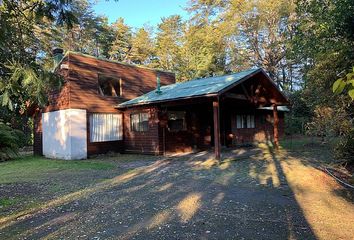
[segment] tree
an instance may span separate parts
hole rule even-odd
[[[155,58],[155,50],[154,41],[152,37],[152,28],[146,26],[142,28],[139,28],[132,38],[131,43],[132,46],[130,56],[131,54],[131,61],[136,64],[147,65],[153,65],[153,62]]]
[[[294,4],[292,1],[278,0],[261,0],[255,1],[237,0],[215,1],[193,0],[189,9],[194,15],[192,19],[198,23],[206,23],[207,26],[214,25],[213,27],[218,29],[225,42],[223,49],[225,53],[225,72],[231,71],[237,71],[254,66],[263,67],[276,82],[278,86],[285,90],[292,90],[295,84],[297,70],[296,65],[288,56],[291,52],[288,52],[287,44],[291,40],[293,32],[293,23],[295,19]]]
[[[37,38],[38,33],[44,33],[39,29],[50,24],[54,26],[64,24],[70,28],[76,20],[71,11],[72,1],[55,1],[51,0],[45,1],[41,0],[23,1],[14,1],[4,0],[0,8],[0,47],[1,51],[0,56],[0,78],[1,82],[0,87],[1,101],[1,105],[7,107],[12,110],[18,110],[25,107],[26,102],[30,101],[35,103],[44,104],[46,99],[45,92],[50,86],[60,86],[60,80],[44,68],[42,63],[45,56],[46,43],[42,40],[45,38]]]
[[[333,83],[337,80],[339,75],[349,69],[354,65],[354,36],[353,32],[354,24],[354,15],[347,11],[354,8],[354,1],[347,0],[333,1],[335,0],[325,1],[298,1],[296,9],[298,20],[296,26],[296,33],[292,45],[298,60],[304,63],[303,73],[304,87],[304,94],[309,102],[313,105],[313,109],[317,105],[323,105],[334,106],[342,103],[343,96],[339,96],[331,92]]]
[[[333,92],[337,94],[341,94],[346,88],[348,90],[348,94],[351,98],[353,102],[354,100],[354,66],[352,70],[352,71],[348,73],[344,76],[335,81],[333,85]]]
[[[184,23],[179,15],[174,15],[167,18],[162,18],[162,22],[158,25],[156,37],[156,56],[158,60],[158,66],[163,69],[167,70],[176,71],[177,69],[177,75],[178,73],[179,66],[181,62],[181,50],[183,31],[182,32]]]
[[[114,38],[110,51],[109,50],[110,59],[120,61],[126,61],[126,62],[130,60],[130,57],[132,45],[132,31],[130,27],[124,23],[124,19],[123,18],[119,18],[116,22],[112,24],[112,26],[114,34]]]

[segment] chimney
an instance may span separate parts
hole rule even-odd
[[[157,82],[157,87],[155,92],[158,94],[161,94],[162,92],[160,88],[161,87],[160,84],[160,76],[158,72],[157,74],[157,80],[156,78]]]
[[[64,56],[63,52],[64,52],[62,48],[54,48],[52,51],[54,63],[54,68],[58,67],[57,66]]]

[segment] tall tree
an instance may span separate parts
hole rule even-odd
[[[119,18],[116,22],[112,24],[112,26],[114,33],[114,39],[109,53],[110,57],[110,59],[120,61],[129,61],[130,59],[131,50],[132,46],[132,32],[131,27],[124,23],[124,19],[123,18]]]
[[[293,43],[293,47],[296,56],[300,61],[304,63],[303,74],[305,83],[304,90],[304,96],[311,105],[313,109],[318,105],[324,105],[333,106],[342,102],[344,96],[337,96],[332,93],[332,84],[340,77],[347,72],[351,70],[354,65],[354,16],[351,11],[354,7],[353,1],[347,0],[328,0],[304,1],[300,0],[297,5],[297,9],[298,20],[296,30],[296,34]]]
[[[184,22],[183,24],[181,16],[177,15],[174,15],[167,18],[162,18],[162,22],[158,25],[156,37],[156,55],[158,59],[159,68],[160,67],[166,70],[177,70],[180,62],[181,56],[180,48],[182,44],[183,28]]]
[[[131,61],[136,64],[149,65],[153,65],[153,62],[155,58],[155,50],[154,41],[152,37],[152,28],[148,26],[146,26],[142,28],[139,28],[135,34],[133,36],[131,42],[132,46],[131,51]]]
[[[65,25],[69,28],[75,23],[76,19],[72,13],[72,1],[48,0],[17,1],[3,0],[0,6],[0,84],[1,104],[11,109],[18,110],[25,107],[28,102],[36,102],[44,105],[46,99],[45,90],[54,85],[61,83],[52,74],[44,69],[41,62],[45,57],[45,53],[43,50],[47,46],[43,39],[37,37],[39,33],[44,33],[43,26]]]
[[[191,3],[190,10],[194,15],[194,19],[207,19],[208,22],[218,22],[216,26],[221,33],[220,35],[226,38],[225,45],[226,58],[225,63],[225,71],[233,71],[254,66],[263,67],[276,82],[280,87],[286,90],[291,89],[293,85],[295,64],[288,59],[287,45],[292,36],[293,27],[293,22],[295,18],[294,9],[294,4],[292,1],[278,0],[254,0],[252,1],[240,0],[212,1],[194,0]]]

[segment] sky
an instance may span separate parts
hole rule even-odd
[[[132,27],[136,28],[143,27],[145,23],[148,23],[149,25],[156,26],[160,21],[162,17],[167,17],[171,15],[177,14],[181,15],[184,19],[188,19],[188,13],[182,9],[187,6],[188,0],[115,0],[99,0],[97,4],[95,4],[93,8],[96,13],[100,15],[106,15],[111,23],[120,17],[124,18],[126,24]]]

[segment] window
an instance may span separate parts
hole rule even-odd
[[[147,113],[137,113],[135,114],[131,114],[130,119],[131,125],[131,129],[132,131],[143,132],[148,130],[149,126],[149,114]]]
[[[119,79],[114,76],[106,75],[102,74],[98,74],[99,92],[102,96],[108,96],[117,97],[121,95],[121,79]]]
[[[91,114],[90,117],[90,141],[93,142],[100,142],[113,141],[122,140],[123,131],[122,126],[122,115],[120,114]]]
[[[175,132],[180,131],[186,130],[186,123],[185,118],[186,112],[182,111],[170,111],[172,112],[168,112],[168,127],[169,131]]]
[[[236,128],[240,129],[245,128],[255,128],[255,126],[254,115],[236,115]]]

